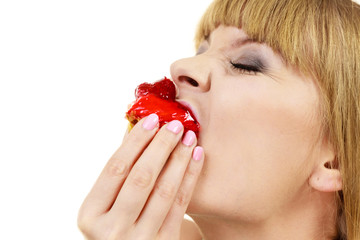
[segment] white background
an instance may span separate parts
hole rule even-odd
[[[211,0],[171,0],[104,1],[82,0],[43,1],[5,0],[0,2],[0,227],[0,239],[82,239],[81,235],[77,229],[76,220],[78,208],[107,160],[120,144],[127,124],[124,115],[128,105],[133,99],[133,90],[140,82],[157,80],[165,76],[169,76],[169,66],[174,60],[194,54],[193,39],[196,24]]]
[[[134,98],[133,93],[136,86],[142,81],[154,81],[169,75],[169,66],[174,60],[194,54],[193,39],[196,24],[211,0],[196,1],[192,0],[153,0],[122,1],[108,0],[97,1],[91,0],[64,0],[60,1],[38,0],[29,1],[21,0],[0,0],[0,230],[0,239],[62,239],[83,239],[77,228],[76,221],[78,209],[107,160],[120,144],[127,125],[124,115],[128,105]]]

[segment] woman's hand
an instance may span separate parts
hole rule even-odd
[[[203,164],[204,155],[201,147],[195,147],[197,143],[195,134],[189,130],[181,140],[184,129],[180,121],[173,121],[164,126],[156,133],[158,129],[158,118],[154,113],[141,120],[124,139],[123,143],[109,160],[81,207],[78,216],[78,227],[88,239],[150,240],[155,239],[159,240],[180,239],[180,228],[184,215]]]

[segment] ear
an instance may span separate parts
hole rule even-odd
[[[326,141],[322,144],[318,160],[314,166],[313,172],[311,174],[309,180],[309,185],[313,188],[319,191],[324,192],[333,192],[337,191],[342,190],[342,180],[340,172],[337,166],[336,157],[334,150],[330,143]]]

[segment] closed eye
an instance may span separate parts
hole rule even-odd
[[[261,68],[257,66],[251,65],[247,65],[239,63],[235,63],[231,62],[232,68],[233,68],[237,71],[240,71],[240,73],[255,74],[261,72]]]

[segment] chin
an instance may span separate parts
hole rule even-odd
[[[197,189],[199,189],[199,185],[197,185],[194,191],[190,202],[186,211],[187,214],[189,215],[193,215],[204,214],[206,211],[206,206],[209,204],[203,196],[206,196]]]
[[[212,216],[221,215],[221,212],[225,211],[224,210],[224,206],[214,201],[209,201],[213,199],[210,197],[205,197],[206,195],[202,193],[201,194],[198,192],[194,192],[190,202],[186,211],[186,213],[190,216]]]

